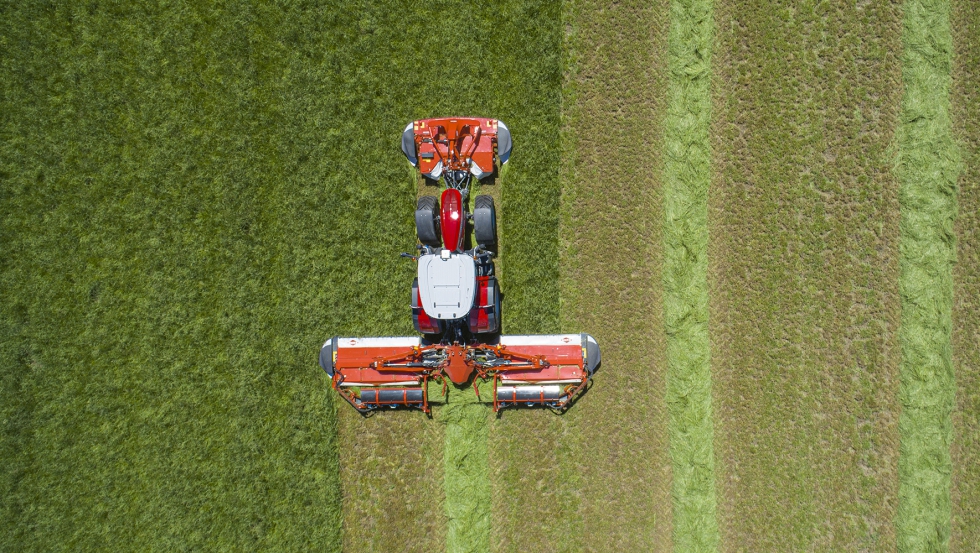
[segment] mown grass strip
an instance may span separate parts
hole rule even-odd
[[[555,483],[561,516],[566,528],[582,530],[563,532],[554,549],[561,551],[671,551],[671,467],[667,434],[666,371],[662,302],[662,255],[663,132],[667,74],[667,39],[668,1],[604,1],[598,2],[564,1],[566,75],[562,100],[561,295],[562,331],[592,333],[602,346],[603,365],[589,391],[561,419],[559,450],[560,476]],[[610,255],[610,249],[629,244],[622,254]]]
[[[716,507],[708,315],[707,257],[708,233],[707,215],[708,191],[711,179],[711,153],[709,135],[711,108],[711,53],[713,46],[713,4],[711,0],[676,0],[671,2],[668,41],[668,101],[665,134],[666,156],[664,174],[664,323],[667,335],[667,400],[670,418],[670,447],[673,466],[674,546],[676,551],[713,551],[719,546]]]
[[[895,549],[894,514],[897,495],[899,345],[897,333],[901,305],[898,294],[898,184],[891,170],[893,157],[889,150],[897,126],[901,97],[901,9],[895,4],[806,2],[777,4],[765,1],[721,0],[715,7],[719,48],[714,64],[718,77],[714,139],[717,174],[710,201],[711,328],[720,530],[723,549],[733,551],[842,551]]]
[[[902,72],[904,87],[900,125],[897,134],[897,173],[900,184],[900,292],[903,303],[899,338],[902,348],[900,397],[902,406],[899,428],[901,438],[899,503],[896,518],[899,550],[906,551],[943,551],[949,548],[951,509],[950,493],[952,422],[955,386],[951,355],[952,303],[953,299],[952,266],[955,254],[956,187],[960,165],[958,151],[952,137],[950,102],[952,41],[949,18],[950,6],[946,0],[910,0],[904,4]]]
[[[954,294],[952,352],[956,383],[956,406],[953,414],[952,489],[952,520],[950,551],[968,551],[980,543],[980,461],[980,3],[970,0],[953,0],[951,7],[951,24],[953,35],[953,92],[951,100],[954,132],[963,154],[964,168],[959,180],[957,225],[957,257],[953,275]]]

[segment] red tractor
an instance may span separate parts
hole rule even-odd
[[[401,147],[408,160],[431,184],[446,183],[440,198],[425,196],[419,197],[415,213],[418,255],[401,254],[417,262],[417,276],[412,285],[411,306],[414,327],[421,337],[331,338],[322,346],[318,360],[340,395],[362,414],[382,408],[408,407],[430,412],[429,383],[440,385],[445,396],[449,381],[459,386],[471,382],[479,395],[477,380],[492,382],[493,411],[512,406],[540,406],[562,411],[587,387],[600,362],[599,344],[588,334],[532,335],[500,335],[500,292],[492,263],[497,242],[495,205],[491,196],[476,196],[472,213],[466,211],[470,182],[493,176],[510,158],[512,143],[509,129],[499,120],[482,118],[440,118],[410,122],[402,134]],[[473,225],[473,239],[468,241],[468,223]]]

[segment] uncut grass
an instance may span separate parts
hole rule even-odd
[[[898,187],[888,149],[897,128],[901,87],[901,12],[897,6],[876,4],[725,2],[716,7],[718,40],[713,138],[717,160],[709,210],[712,357],[721,544],[723,550],[895,550],[894,520],[897,500],[898,432]]]
[[[652,3],[566,2],[563,16],[571,33],[567,41],[569,71],[563,96],[561,242],[561,279],[562,331],[591,333],[602,347],[603,363],[589,391],[561,419],[559,491],[565,530],[557,536],[558,551],[672,551],[671,471],[667,433],[665,348],[662,305],[662,149],[666,78],[667,1]]]
[[[963,171],[959,178],[958,211],[956,224],[957,258],[953,275],[952,351],[956,385],[956,402],[953,414],[951,551],[968,551],[980,542],[980,459],[980,154],[980,20],[980,6],[974,2],[954,1],[951,7],[951,25],[953,34],[952,113],[954,134],[963,155]]]
[[[244,7],[232,10],[89,5],[61,7],[26,5],[6,8],[1,29],[3,44],[2,238],[3,428],[1,439],[4,550],[340,549],[340,504],[333,405],[311,353],[321,341],[323,312],[338,299],[337,288],[325,288],[330,204],[322,184],[328,169],[318,128],[329,120],[321,38],[308,32],[323,23],[321,13]]]
[[[908,1],[903,7],[903,95],[901,121],[896,137],[897,155],[895,170],[900,183],[901,221],[900,292],[903,297],[900,336],[902,351],[900,399],[902,406],[899,427],[901,441],[899,503],[895,521],[900,551],[941,551],[949,548],[951,509],[951,471],[952,419],[955,387],[951,354],[951,323],[953,297],[952,266],[955,256],[956,185],[960,168],[958,151],[952,137],[950,101],[952,44],[948,1]]]

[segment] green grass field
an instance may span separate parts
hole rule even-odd
[[[343,231],[327,182],[342,182],[334,170],[340,141],[315,131],[345,108],[324,96],[329,71],[298,70],[323,54],[307,32],[325,21],[323,13],[238,7],[203,9],[93,5],[5,5],[2,27],[3,326],[2,541],[7,550],[304,549],[337,542],[341,533],[336,438],[332,399],[310,367],[310,344],[321,340],[324,316],[343,308],[350,292],[331,284],[325,261]],[[392,324],[383,313],[361,323],[364,330]],[[369,268],[351,268],[352,279]]]
[[[0,16],[0,551],[159,550],[496,551],[970,551],[980,539],[980,347],[980,210],[979,11],[973,2],[796,2],[660,0],[652,3],[507,0],[490,5],[397,1],[341,2],[288,4],[71,2],[3,3]],[[407,290],[415,267],[397,255],[415,246],[411,208],[420,189],[397,148],[397,134],[411,119],[453,114],[498,116],[514,132],[514,155],[501,179],[477,192],[494,194],[500,209],[505,333],[590,331],[602,344],[604,363],[591,389],[565,415],[515,410],[494,418],[486,405],[455,403],[433,413],[391,412],[363,418],[336,397],[316,362],[317,348],[331,335],[411,335]]]

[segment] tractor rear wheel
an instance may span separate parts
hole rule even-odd
[[[475,201],[473,217],[474,225],[474,234],[477,244],[489,247],[496,244],[496,218],[494,201],[492,197],[488,195],[481,195],[476,197]]]
[[[415,219],[418,239],[422,244],[433,247],[437,247],[441,246],[440,229],[438,215],[439,211],[439,207],[437,198],[433,196],[423,196],[418,199],[417,206],[415,213]]]

